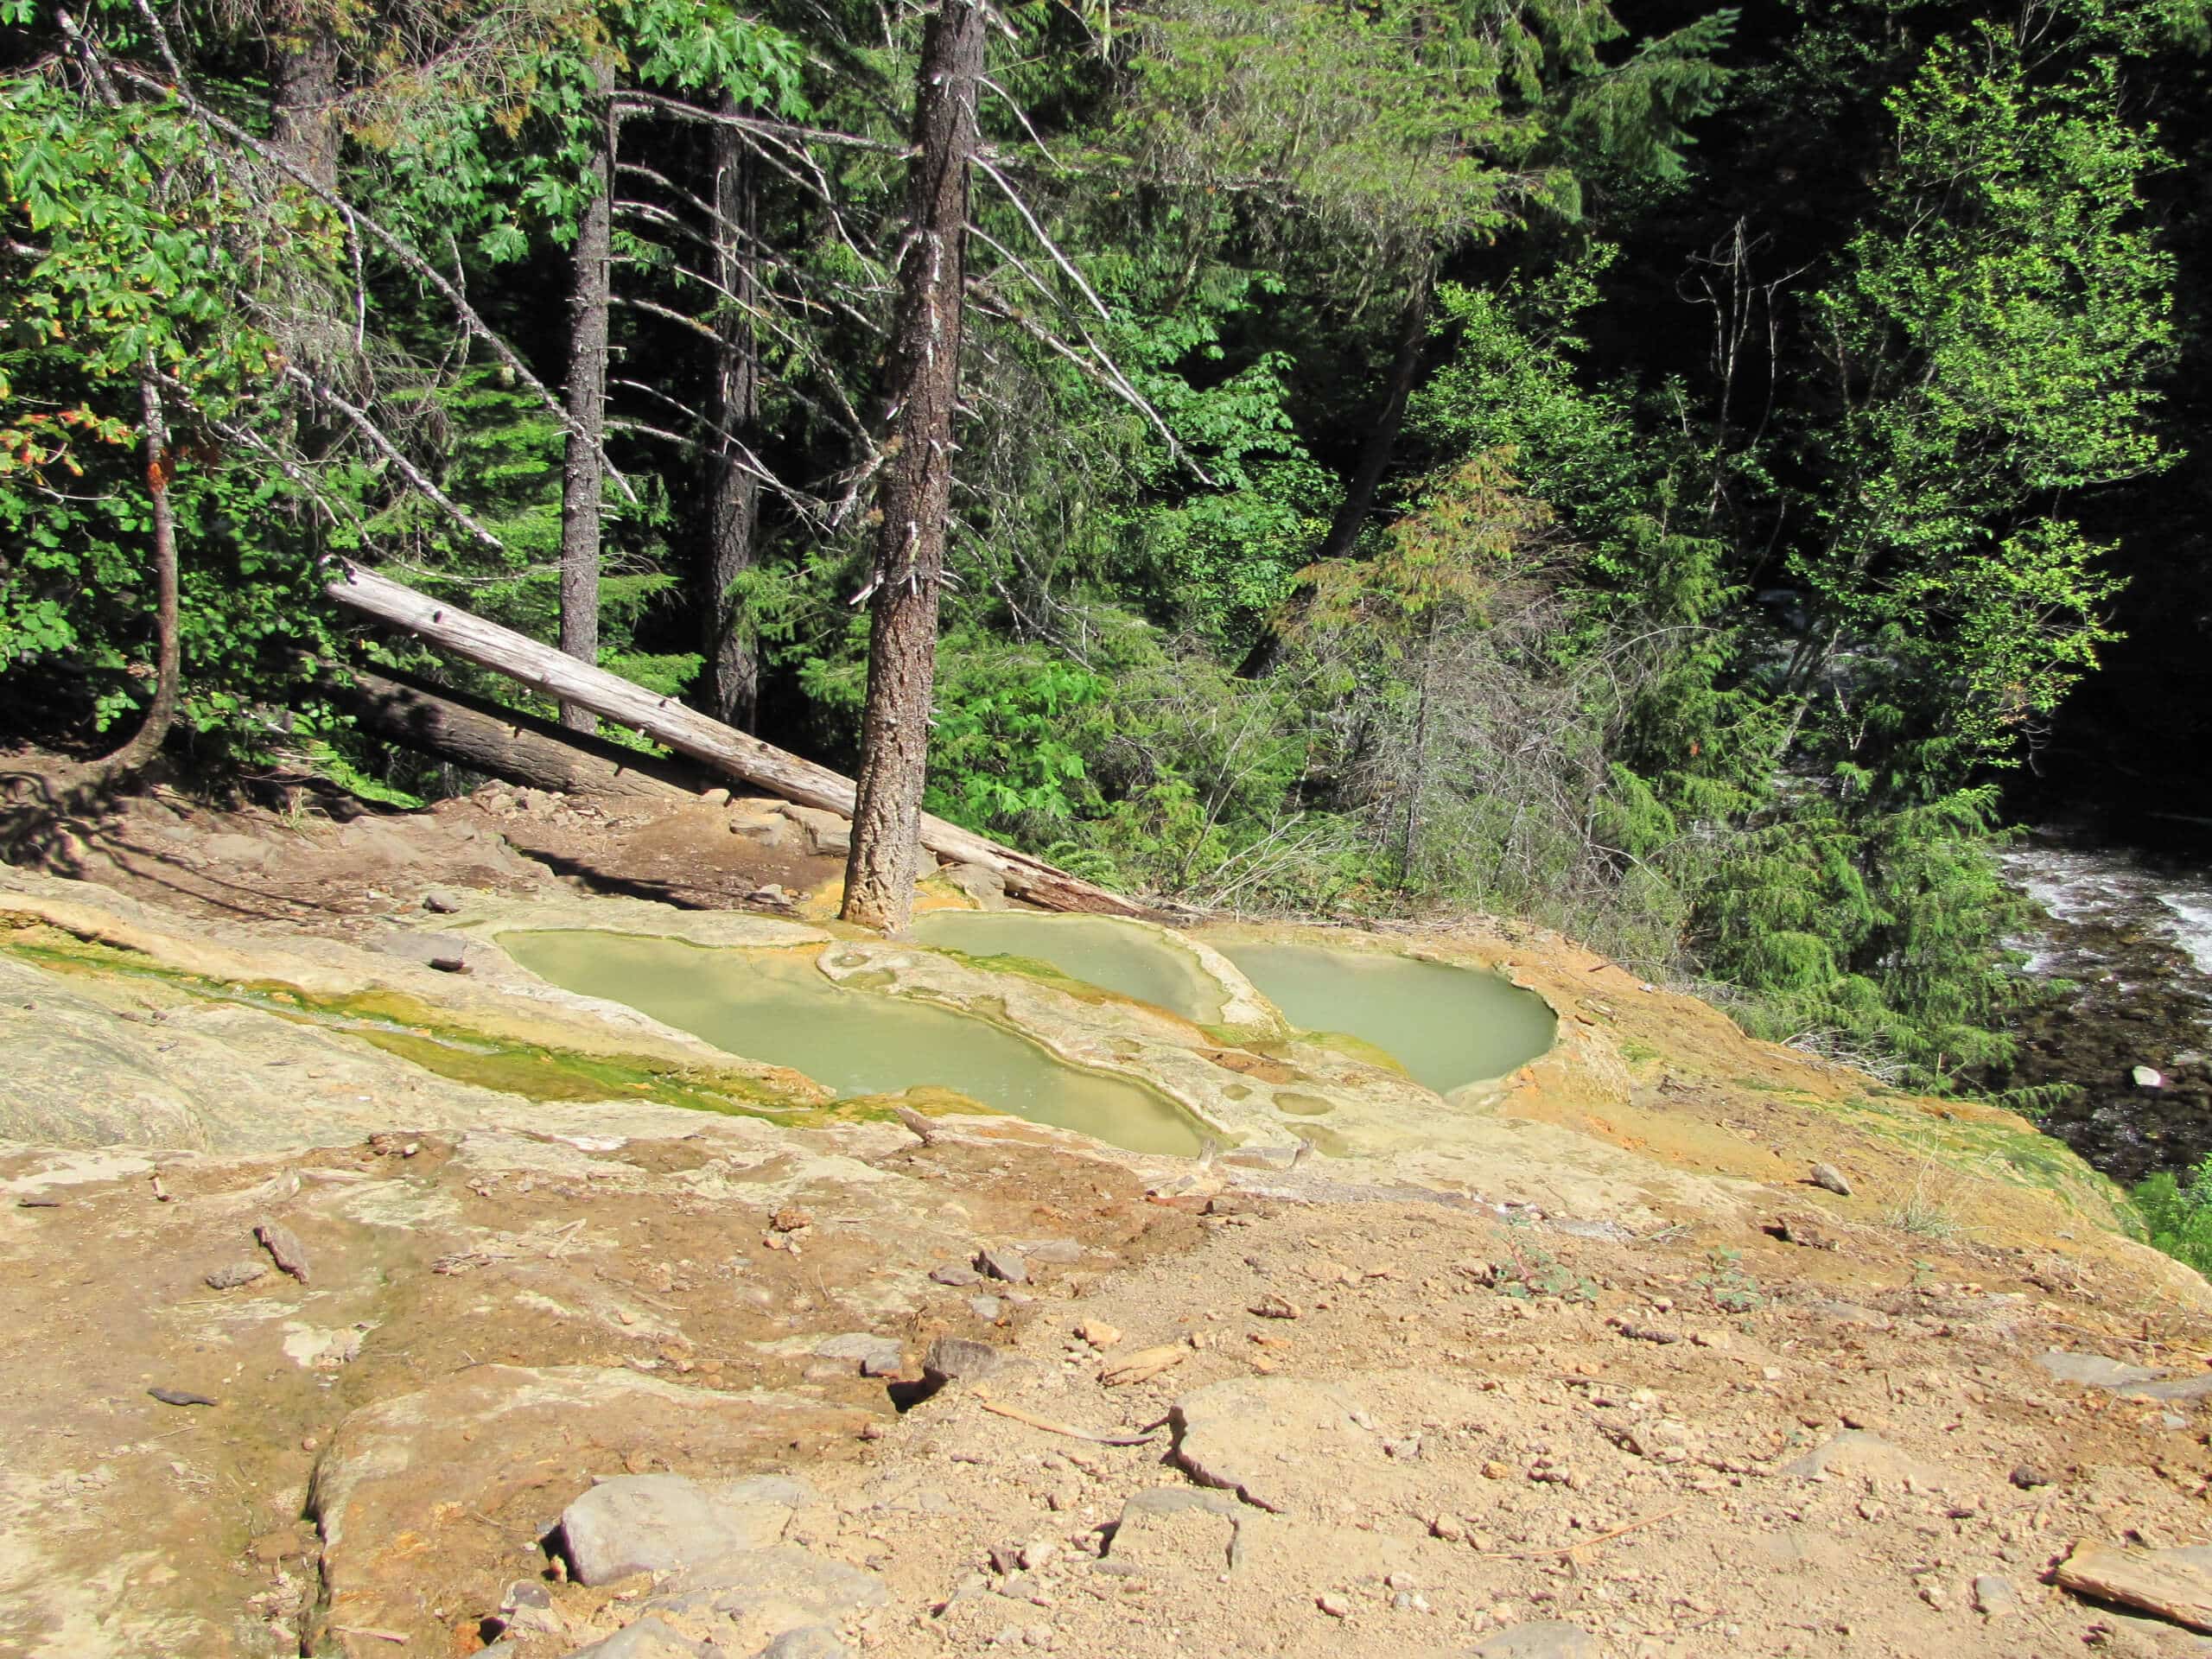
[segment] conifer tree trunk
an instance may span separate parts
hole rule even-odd
[[[744,135],[730,126],[713,128],[715,280],[725,292],[716,325],[716,438],[711,465],[709,542],[702,564],[701,613],[705,623],[706,713],[747,732],[755,726],[758,695],[758,649],[744,607],[732,599],[732,585],[755,563],[760,517],[760,484],[744,454],[759,452],[760,388],[758,342],[751,311],[755,301],[755,262],[750,243],[756,223],[757,164]],[[724,113],[737,112],[737,100],[726,95]]]
[[[1401,315],[1399,334],[1381,405],[1370,429],[1344,499],[1314,557],[1316,563],[1347,556],[1371,513],[1402,425],[1427,337],[1432,285],[1426,268],[1417,271]]]
[[[566,407],[569,419],[564,454],[559,637],[561,651],[588,664],[597,661],[603,477],[600,453],[603,438],[611,277],[613,117],[602,108],[601,124],[584,184],[590,195],[581,220],[575,248]],[[596,719],[589,711],[565,703],[560,710],[563,725],[583,732],[596,731]]]
[[[878,497],[880,520],[874,572],[868,690],[842,919],[889,931],[901,931],[910,918],[934,679],[936,637],[952,479],[953,427],[963,328],[969,168],[977,134],[976,101],[983,57],[985,19],[979,0],[941,0],[926,29],[919,66],[908,189],[908,228],[884,382],[887,434]]]
[[[1401,432],[1426,341],[1433,287],[1427,265],[1416,270],[1400,319],[1399,334],[1382,402],[1369,429],[1344,499],[1312,562],[1318,563],[1348,556],[1371,513]],[[1283,639],[1278,627],[1267,626],[1236,670],[1238,677],[1255,680],[1270,673],[1282,655]]]
[[[325,22],[303,16],[273,28],[269,36],[267,64],[273,119],[271,137],[275,148],[322,189],[335,192],[338,178],[339,142],[337,108],[340,92],[338,41]]]

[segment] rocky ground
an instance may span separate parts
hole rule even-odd
[[[1142,1158],[1001,1117],[829,1113],[788,1073],[722,1077],[773,1096],[753,1111],[700,1111],[647,1094],[698,1056],[669,1034],[572,1020],[571,1039],[663,1068],[575,1099],[483,1067],[464,1077],[270,995],[218,995],[256,960],[304,997],[344,982],[428,999],[488,1031],[512,1014],[495,975],[433,969],[442,921],[467,893],[574,906],[591,890],[805,917],[836,869],[827,828],[747,804],[587,810],[501,792],[434,814],[355,820],[155,798],[26,837],[0,881],[0,1039],[18,1065],[0,1084],[0,1654],[662,1656],[1221,1653],[1548,1656],[2183,1654],[2207,1646],[2181,1624],[2106,1599],[2119,1592],[2202,1619],[2212,1298],[2199,1281],[2113,1234],[2092,1179],[2054,1171],[1997,1116],[1891,1097],[1541,937],[1503,941],[1581,1041],[1619,1057],[1615,1096],[1531,1077],[1498,1099],[1484,1167],[1307,1156],[1293,1167]]]

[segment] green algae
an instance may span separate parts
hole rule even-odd
[[[670,1066],[512,1040],[457,1024],[420,998],[385,989],[344,995],[314,995],[277,980],[222,980],[167,966],[142,953],[41,925],[0,932],[0,950],[49,971],[80,976],[143,981],[197,1001],[253,1007],[278,1018],[339,1032],[451,1081],[543,1102],[634,1099],[721,1114],[810,1122],[836,1116],[887,1116],[889,1111],[858,1114],[783,1096],[757,1078],[708,1066]]]

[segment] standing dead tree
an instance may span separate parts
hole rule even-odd
[[[982,70],[986,16],[977,0],[943,0],[927,25],[919,66],[899,291],[884,378],[887,437],[879,482],[877,546],[868,592],[872,607],[867,700],[842,920],[896,932],[906,926],[912,911],[915,839],[924,787],[954,458],[953,430],[963,322],[969,170],[977,144],[977,100]]]

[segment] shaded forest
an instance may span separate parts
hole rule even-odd
[[[937,608],[925,808],[1108,886],[1211,905],[1378,916],[1471,907],[1558,926],[1650,975],[1695,982],[1749,1024],[1928,1088],[1971,1087],[2005,1055],[2013,901],[1992,856],[2021,817],[2100,804],[2131,834],[2204,840],[2212,643],[2208,28],[2202,0],[1595,5],[1582,0],[893,0],[309,1],[0,2],[0,716],[16,736],[136,767],[312,770],[378,799],[431,798],[474,779],[364,731],[346,711],[348,677],[368,672],[514,702],[514,687],[359,626],[322,596],[333,560],[353,559],[844,772],[861,772],[870,637],[899,582]],[[963,204],[913,186],[946,41],[981,54]],[[907,393],[950,338],[949,444],[929,439]],[[936,491],[911,564],[883,531],[888,493]],[[916,320],[922,281],[957,292],[956,326]]]

